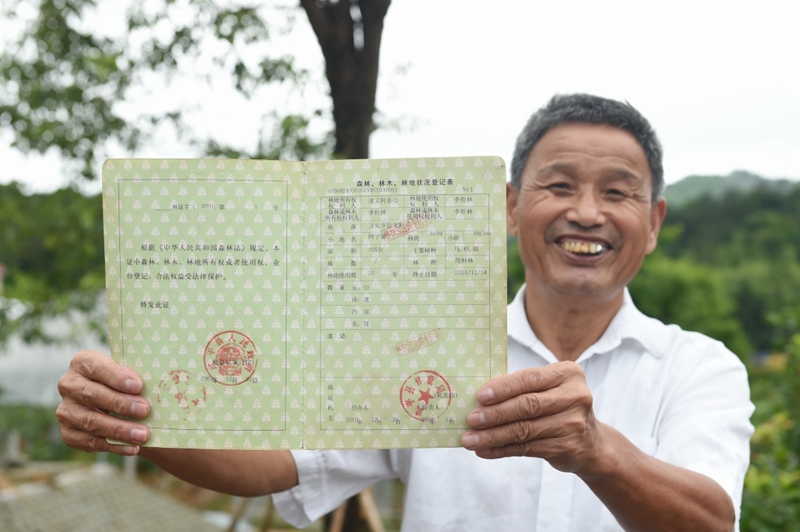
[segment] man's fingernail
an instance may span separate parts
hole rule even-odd
[[[131,415],[141,417],[145,415],[146,411],[146,406],[137,402],[133,402],[130,409],[131,411]]]
[[[133,455],[138,454],[139,447],[137,446],[122,446],[121,450],[122,454]]]
[[[462,444],[465,448],[470,449],[476,447],[479,443],[479,439],[480,439],[478,435],[474,433],[465,433],[462,437]]]
[[[486,420],[484,413],[479,411],[480,412],[473,412],[469,414],[467,418],[467,422],[469,426],[474,427],[481,426],[485,424]]]
[[[479,402],[483,402],[494,399],[495,395],[493,388],[485,388],[478,391],[477,395],[477,399]]]
[[[147,434],[145,430],[136,428],[131,430],[130,435],[131,440],[136,441],[143,442],[146,440]]]
[[[135,380],[131,379],[126,379],[124,382],[124,387],[127,392],[132,393],[137,393],[134,391],[138,391],[138,384]]]

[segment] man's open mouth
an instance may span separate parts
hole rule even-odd
[[[566,251],[578,255],[595,256],[600,254],[609,249],[609,247],[601,243],[577,240],[565,239],[558,244]]]

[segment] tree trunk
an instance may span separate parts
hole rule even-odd
[[[326,76],[329,81],[335,127],[335,139],[334,156],[353,159],[369,157],[369,137],[374,128],[373,119],[379,62],[379,52],[384,18],[392,0],[340,0],[336,3],[318,0],[300,0],[320,44],[326,64]]]

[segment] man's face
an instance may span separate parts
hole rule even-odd
[[[616,297],[638,271],[645,256],[655,248],[660,227],[666,211],[666,202],[662,199],[651,205],[652,184],[649,165],[643,149],[630,133],[612,126],[578,123],[561,124],[548,131],[534,147],[523,171],[519,191],[508,185],[507,223],[510,235],[519,237],[521,257],[526,270],[526,280],[535,289],[553,290],[564,295],[599,297]]]

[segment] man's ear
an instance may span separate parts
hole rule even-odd
[[[662,198],[652,205],[650,213],[650,231],[646,253],[648,254],[655,250],[659,232],[667,211],[666,199]]]
[[[507,183],[507,196],[506,200],[507,214],[507,232],[513,237],[518,236],[518,230],[519,230],[515,213],[519,196],[519,191],[511,183]]]

